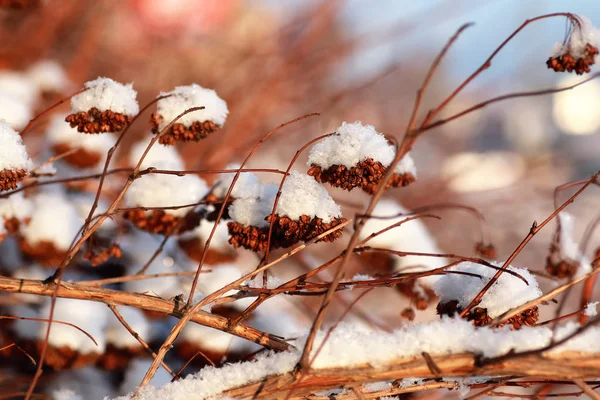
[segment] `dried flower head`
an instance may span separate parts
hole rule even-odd
[[[226,221],[221,220],[218,224],[211,241],[210,246],[204,259],[205,265],[214,265],[233,261],[238,257],[238,253],[231,246],[228,241],[229,238]],[[198,226],[193,230],[184,233],[179,236],[178,243],[179,247],[183,250],[190,259],[200,262],[203,256],[205,243],[209,236],[215,224],[203,219]]]
[[[476,245],[475,250],[477,254],[488,259],[495,259],[497,255],[496,249],[492,243],[487,244],[482,242],[478,242]]]
[[[557,42],[553,48],[552,55],[547,62],[547,67],[557,72],[574,72],[578,75],[590,72],[590,66],[594,64],[599,53],[600,39],[600,31],[592,25],[591,21],[585,17],[574,15],[569,15],[568,19],[570,26],[566,39],[562,42]]]
[[[583,275],[591,271],[592,268],[588,258],[581,254],[578,243],[574,239],[573,235],[574,227],[574,219],[572,215],[562,210],[557,216],[557,225],[547,258],[545,268],[547,273],[560,279],[565,279]]]
[[[189,205],[197,203],[207,194],[208,188],[205,182],[196,175],[186,175],[180,176],[169,174],[148,174],[136,180],[125,194],[125,203],[128,208],[146,207],[159,208],[165,207],[165,209],[144,210],[140,209],[129,210],[124,213],[124,217],[132,222],[139,228],[153,233],[170,234],[177,225],[177,231],[182,232],[195,228],[198,224],[200,218]],[[170,169],[170,163],[159,163],[159,165]],[[189,206],[178,208],[171,208],[185,205]]]
[[[136,98],[138,93],[132,88],[132,84],[123,85],[111,79],[99,77],[95,80],[87,82],[84,86],[87,90],[71,98],[72,113],[64,119],[74,128],[76,127],[79,132],[96,134],[110,132],[118,132],[130,123],[132,119],[139,111],[139,106]]]
[[[33,165],[20,136],[6,121],[0,119],[0,191],[4,191],[16,188],[18,182],[22,180],[28,173],[32,169]]]
[[[30,199],[24,197],[23,192],[18,192],[4,199],[0,199],[0,219],[3,223],[0,226],[4,227],[7,233],[12,234],[17,233],[22,225],[29,223],[33,210],[33,205]]]
[[[372,125],[362,125],[359,121],[352,124],[344,123],[336,129],[336,134],[328,137],[317,143],[311,148],[308,163],[309,168],[308,173],[318,181],[323,183],[328,182],[333,186],[348,190],[358,187],[370,194],[376,190],[379,183],[387,171],[395,156],[395,149],[382,134],[378,133]],[[414,182],[416,178],[416,170],[412,159],[408,153],[400,161],[386,187],[402,187]]]
[[[64,121],[64,117],[57,116],[52,119],[48,128],[47,137],[56,155],[64,154],[68,152],[70,153],[60,159],[75,168],[94,168],[105,158],[108,151],[116,142],[116,138],[112,134],[100,135],[83,135],[77,132],[77,130],[71,127]]]
[[[539,310],[537,306],[534,306],[516,315],[497,325],[499,327],[510,325],[512,330],[517,330],[524,326],[534,326],[537,322],[539,318]],[[468,321],[472,321],[473,325],[480,327],[486,325],[492,321],[492,319],[488,314],[488,309],[481,307],[474,307],[466,318]],[[455,299],[444,303],[440,302],[437,306],[436,310],[438,315],[442,316],[445,315],[452,316],[459,313],[463,310]]]
[[[101,248],[95,247],[91,249],[84,253],[83,258],[89,261],[92,266],[97,266],[106,262],[112,257],[115,258],[121,258],[123,253],[119,245],[114,243],[106,248]]]
[[[214,90],[201,87],[195,83],[191,85],[176,87],[173,91],[159,94],[162,96],[170,96],[157,101],[157,112],[152,114],[151,118],[152,132],[156,134],[160,132],[181,113],[188,109],[195,107],[204,107],[204,109],[191,112],[183,116],[164,133],[158,141],[162,144],[171,145],[178,141],[198,141],[206,137],[224,124],[228,113],[227,103],[218,96]]]
[[[278,185],[261,185],[261,193],[255,197],[239,198],[234,201],[229,210],[232,221],[228,223],[231,244],[235,247],[242,247],[255,251],[263,251],[267,248],[269,225],[273,224],[271,243],[271,248],[288,247],[298,242],[310,240],[345,221],[341,216],[341,209],[333,200],[324,188],[307,175],[293,172],[287,178],[283,186],[275,214],[271,216],[273,206],[278,189]],[[336,231],[319,240],[326,242],[335,240],[341,236],[341,231]]]

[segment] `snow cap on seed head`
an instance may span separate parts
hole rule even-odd
[[[72,111],[75,113],[82,112],[86,112],[92,108],[96,108],[101,111],[105,111],[109,110],[113,112],[131,116],[138,114],[139,110],[139,106],[136,98],[138,94],[133,88],[131,83],[124,85],[109,78],[100,77],[95,80],[86,82],[84,86],[87,90],[79,94],[72,97],[71,102]]]
[[[228,113],[227,103],[216,94],[215,90],[204,88],[196,84],[176,87],[172,92],[162,92],[159,96],[165,96],[169,95],[169,97],[159,100],[157,104],[157,113],[163,118],[158,128],[160,131],[164,128],[180,114],[188,109],[195,107],[204,107],[204,109],[191,112],[184,115],[176,121],[189,128],[196,121],[200,122],[211,121],[220,127],[225,123]]]
[[[28,154],[22,140],[21,136],[4,120],[0,120],[0,170],[15,170],[19,169],[30,170],[33,168],[33,163]]]

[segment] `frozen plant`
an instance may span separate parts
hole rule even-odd
[[[33,168],[33,163],[28,154],[21,137],[6,121],[0,119],[0,192],[16,188],[18,182],[25,178],[30,170]]]
[[[600,39],[600,30],[594,27],[590,19],[586,17],[572,14],[568,14],[567,18],[570,24],[569,33],[565,41],[555,43],[553,48],[551,57],[547,60],[547,67],[557,72],[574,72],[578,75],[591,72],[590,66],[594,64],[599,53]]]

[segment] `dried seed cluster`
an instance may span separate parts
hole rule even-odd
[[[312,218],[306,215],[302,215],[298,220],[293,220],[287,217],[282,217],[275,215],[274,217],[268,216],[267,221],[274,224],[271,239],[271,249],[282,248],[288,247],[301,241],[308,241],[328,230],[346,221],[346,218],[334,218],[328,223],[324,223],[322,219],[316,217]],[[267,247],[269,227],[244,226],[236,222],[228,222],[227,226],[230,236],[229,243],[236,248],[243,247],[250,250],[257,251],[265,251]],[[330,242],[341,237],[342,233],[338,230],[320,239],[319,241]]]
[[[91,134],[105,133],[110,132],[118,132],[128,125],[134,117],[109,110],[101,111],[97,107],[93,107],[86,112],[84,111],[68,115],[64,120],[69,123],[72,128],[76,128],[80,132]]]
[[[94,152],[89,151],[81,147],[66,156],[62,157],[62,160],[69,164],[83,169],[87,168],[91,168],[97,165],[100,161],[102,157],[102,154]],[[74,149],[68,144],[66,143],[58,143],[53,145],[53,150],[55,154],[61,154],[66,153]]]
[[[181,123],[174,123],[163,133],[158,142],[164,145],[172,145],[179,141],[184,142],[195,141],[199,141],[205,138],[220,127],[211,121],[195,121],[188,127]],[[159,127],[163,120],[162,116],[156,113],[152,113],[151,118],[152,132],[155,134],[161,133]]]
[[[539,318],[539,311],[537,305],[518,314],[499,324],[498,327],[501,327],[505,325],[511,325],[513,330],[517,330],[524,326],[534,326],[537,322]],[[467,320],[472,321],[475,326],[483,326],[491,322],[492,318],[488,314],[486,308],[478,307],[474,307],[467,317]],[[463,309],[458,305],[458,301],[453,300],[445,303],[439,303],[436,308],[438,315],[447,315],[451,316],[460,313]]]
[[[556,72],[574,72],[578,75],[591,72],[590,66],[595,64],[595,58],[599,53],[598,48],[588,43],[585,46],[582,57],[576,58],[568,52],[562,55],[554,57],[550,57],[547,61],[547,67],[554,70]]]
[[[204,253],[204,247],[200,240],[196,237],[192,238],[186,239],[178,239],[178,246],[186,253],[188,257],[195,261],[200,262]],[[231,262],[237,259],[238,253],[231,251],[221,251],[213,249],[209,247],[203,262],[207,265],[213,265]]]
[[[430,287],[424,286],[422,282],[418,282],[417,279],[412,279],[401,283],[396,286],[396,288],[400,293],[409,298],[418,310],[425,310],[431,302],[437,299],[435,292]]]
[[[60,250],[50,241],[43,240],[33,245],[28,242],[23,238],[20,238],[19,244],[22,251],[26,256],[33,259],[41,264],[42,266],[53,267],[61,263],[65,258],[67,254],[67,251]]]
[[[556,277],[560,279],[564,279],[573,277],[575,273],[579,266],[579,263],[575,261],[567,259],[563,259],[558,261],[553,261],[554,257],[551,255],[547,257],[545,271],[550,275]]]
[[[183,217],[184,221],[179,217],[161,210],[143,211],[145,210],[128,210],[124,212],[123,217],[131,222],[140,229],[147,231],[151,233],[167,235],[174,233],[181,233],[195,228],[199,223],[199,218],[198,214],[191,212],[187,214]]]
[[[123,253],[122,250],[118,244],[113,244],[107,248],[95,248],[87,251],[83,256],[84,259],[89,260],[92,266],[97,266],[106,262],[110,257],[117,258],[121,258]]]
[[[497,255],[497,253],[495,248],[492,243],[486,244],[482,242],[478,242],[476,245],[475,250],[477,254],[488,259],[495,259]]]
[[[108,343],[104,352],[97,361],[96,364],[101,368],[107,371],[123,370],[127,369],[131,360],[139,357],[146,353],[142,345],[123,348],[117,347],[110,343]]]
[[[312,176],[318,181],[322,183],[326,182],[334,186],[350,191],[354,188],[358,187],[370,194],[374,193],[379,183],[387,171],[388,168],[384,166],[380,161],[374,161],[371,157],[350,168],[342,165],[333,165],[323,170],[320,166],[313,164],[306,173]],[[388,182],[386,189],[393,187],[401,187],[406,186],[415,181],[415,177],[410,173],[399,174],[395,173]]]
[[[26,170],[22,169],[8,170],[10,169],[5,169],[0,172],[0,191],[13,190],[17,188],[17,183],[24,179],[28,174]]]

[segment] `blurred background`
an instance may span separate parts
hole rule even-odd
[[[596,0],[486,0],[399,1],[237,0],[136,0],[106,1],[64,0],[0,0],[12,7],[0,9],[0,75],[27,70],[42,60],[56,61],[64,70],[69,82],[34,105],[38,111],[79,89],[84,82],[103,75],[121,82],[133,82],[142,106],[162,92],[193,82],[215,90],[229,104],[229,119],[221,131],[198,143],[178,145],[189,168],[219,168],[242,159],[259,138],[279,124],[311,112],[321,113],[279,132],[263,146],[249,166],[285,169],[296,150],[310,139],[332,131],[344,121],[373,124],[379,132],[401,139],[418,89],[429,66],[448,39],[462,23],[475,22],[452,47],[427,91],[420,115],[435,107],[490,55],[492,51],[526,19],[546,13],[565,11],[582,14],[600,26],[600,7]],[[439,203],[459,203],[478,208],[486,217],[499,260],[507,257],[527,233],[534,220],[541,221],[553,211],[553,188],[576,179],[585,179],[600,169],[600,82],[593,81],[574,90],[554,95],[516,99],[498,103],[431,131],[417,141],[412,154],[418,169],[418,181],[411,186],[387,193],[409,208]],[[480,75],[442,114],[448,116],[487,99],[503,94],[565,86],[586,78],[547,70],[545,63],[555,42],[564,40],[567,24],[563,17],[537,22],[523,30],[497,57],[490,68]],[[477,223],[467,214],[459,211],[442,211],[442,220],[427,223],[444,251],[473,256],[475,242],[479,240]],[[552,225],[540,233],[514,263],[542,273],[553,229]],[[592,188],[567,210],[575,215],[576,240],[597,213],[598,188]],[[330,190],[335,198],[344,201],[346,217],[366,206],[368,195]],[[124,147],[148,135],[149,126],[144,118],[136,124]],[[391,294],[377,290],[369,294],[361,304],[364,310]],[[301,157],[296,165],[302,170],[307,157]],[[386,311],[396,317],[402,306]],[[591,242],[590,253],[599,245],[597,238]],[[43,132],[42,126],[32,132],[32,137]],[[564,201],[571,192],[567,191],[558,197]],[[0,92],[6,88],[0,78]]]

